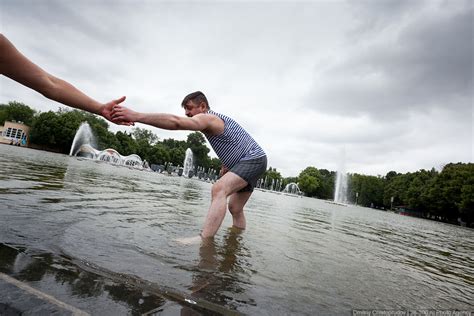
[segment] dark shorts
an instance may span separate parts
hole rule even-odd
[[[242,160],[229,170],[230,171],[236,174],[247,182],[248,184],[247,186],[237,192],[252,192],[257,183],[258,180],[261,176],[266,170],[267,166],[267,156],[262,157],[250,160]]]

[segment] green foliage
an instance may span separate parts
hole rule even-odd
[[[336,172],[332,171],[329,171],[325,169],[319,169],[320,179],[320,184],[319,186],[316,190],[316,196],[321,199],[333,199],[334,197],[334,191],[336,175]]]
[[[320,183],[319,179],[315,177],[308,174],[303,174],[299,176],[299,180],[298,185],[301,191],[302,191],[308,196],[315,196],[318,188],[319,188],[320,184]]]
[[[383,207],[384,185],[384,179],[380,177],[356,174],[349,175],[349,183],[348,196],[350,200],[354,202],[357,200],[357,204],[360,205],[370,207]]]
[[[209,167],[219,172],[219,169],[220,171],[222,165],[221,161],[217,158],[211,158],[209,162]]]
[[[144,128],[135,127],[132,131],[132,134],[135,140],[138,142],[142,141],[142,143],[147,143],[148,145],[152,145],[156,143],[158,141],[158,137],[149,130]]]
[[[55,112],[50,111],[39,114],[36,118],[31,128],[30,133],[30,142],[35,144],[40,145],[46,146],[52,148],[56,148],[57,144],[56,140],[58,137],[57,131],[59,130],[60,126],[58,115]]]
[[[448,221],[456,222],[458,217],[470,223],[474,222],[474,164],[470,163],[466,164],[463,163],[447,164],[435,178],[431,180],[424,193],[424,197],[427,203],[425,210],[432,214]]]
[[[124,132],[119,131],[115,134],[116,140],[117,138],[118,145],[115,149],[121,154],[126,156],[127,155],[136,154],[138,150],[138,147],[137,142],[133,138],[131,134],[124,133]]]
[[[279,182],[277,183],[281,183],[283,182],[283,178],[280,173],[280,172],[277,171],[276,168],[269,167],[267,171],[261,176],[262,179],[266,179],[267,190],[268,188],[269,190],[273,181],[274,185],[274,190],[278,190],[279,188],[276,187],[277,181]],[[284,187],[282,183],[282,185],[282,190]]]
[[[212,159],[208,156],[206,155],[203,162],[198,162],[197,165],[205,168],[206,169],[213,169],[217,172],[219,172],[221,168],[222,164],[220,160],[217,158],[212,158]]]
[[[302,191],[308,196],[313,197],[317,196],[318,189],[321,187],[322,177],[320,173],[317,168],[313,167],[308,167],[299,174],[298,179],[298,185],[301,191]]]
[[[210,162],[208,158],[209,149],[206,145],[206,141],[202,133],[198,132],[194,132],[188,135],[186,143],[186,147],[190,148],[192,150],[194,159],[194,164],[208,168],[210,167]]]
[[[28,106],[22,103],[14,101],[11,101],[6,104],[0,104],[0,125],[3,125],[5,121],[11,121],[22,122],[26,125],[31,126],[34,122],[34,118],[36,111]]]
[[[151,149],[147,160],[148,161],[154,164],[164,164],[169,161],[171,160],[170,155],[170,153],[164,145],[160,143],[156,143]]]
[[[423,211],[429,207],[426,197],[427,190],[432,180],[437,176],[437,172],[433,169],[429,171],[421,170],[414,173],[400,174],[395,174],[392,172],[388,173],[385,179],[385,188],[383,201],[385,206],[389,208],[391,204],[390,202],[392,197],[394,198],[393,205],[398,206],[402,206],[409,209]]]
[[[397,207],[399,206],[419,213],[423,216],[456,223],[458,218],[468,223],[474,223],[474,164],[470,163],[466,164],[460,163],[446,165],[440,173],[433,169],[429,170],[420,170],[414,173],[398,174],[391,174],[385,178],[386,184],[384,192],[384,206],[390,208],[390,198],[394,197],[393,205]]]
[[[278,172],[276,168],[269,167],[267,171],[263,174],[262,178],[267,178],[267,182],[269,179],[270,183],[272,179],[273,180],[276,182],[278,180],[282,180],[283,178],[280,173],[281,172]]]

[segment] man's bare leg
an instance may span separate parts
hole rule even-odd
[[[212,201],[205,222],[201,237],[206,238],[213,237],[221,225],[226,213],[227,207],[227,198],[241,189],[247,186],[247,182],[237,175],[231,172],[228,172],[218,180],[212,187]]]
[[[204,225],[203,230],[200,236],[178,239],[178,242],[185,244],[194,244],[198,242],[203,238],[211,238],[216,234],[225,216],[227,208],[227,197],[247,186],[247,182],[232,172],[228,172],[220,178],[212,187],[212,200]]]
[[[233,226],[242,229],[246,229],[246,221],[243,209],[248,200],[253,192],[236,192],[230,196],[228,208],[233,217]]]

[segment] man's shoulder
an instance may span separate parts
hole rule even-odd
[[[212,113],[206,112],[208,113],[203,113],[197,114],[194,116],[197,120],[201,120],[206,122],[208,126],[204,132],[207,134],[212,135],[217,135],[222,133],[224,129],[224,123],[223,119],[213,113]]]
[[[205,112],[207,113],[200,113],[193,116],[193,118],[195,118],[201,120],[215,120],[219,119],[219,116],[218,116],[213,113]]]

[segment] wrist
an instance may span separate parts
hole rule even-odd
[[[100,104],[97,108],[97,110],[93,112],[96,112],[94,113],[100,115],[104,117],[106,117],[106,113],[105,108],[106,110],[106,105],[104,104]]]
[[[78,108],[98,115],[104,116],[103,111],[104,113],[105,105],[94,100],[90,100],[89,102],[83,103],[84,105],[80,107],[76,107]]]
[[[144,123],[144,121],[143,121],[145,117],[146,116],[142,113],[138,112],[133,112],[132,115],[133,121],[136,122]]]

